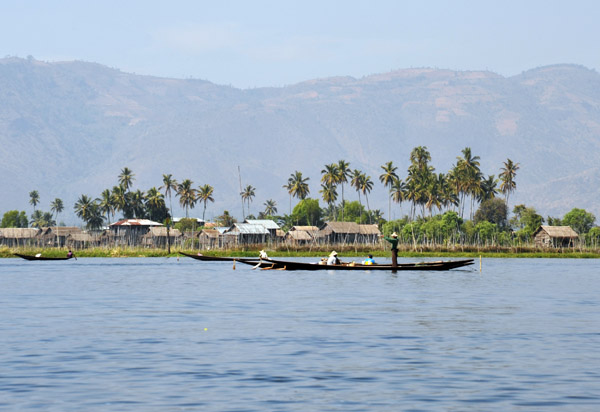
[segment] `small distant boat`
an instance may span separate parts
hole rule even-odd
[[[68,260],[73,258],[73,256],[69,257],[46,257],[39,255],[41,254],[35,255],[28,255],[16,253],[12,254],[14,255],[29,261],[57,261]]]

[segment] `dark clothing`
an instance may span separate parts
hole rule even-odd
[[[384,239],[390,243],[391,243],[392,247],[391,246],[392,258],[392,267],[397,267],[397,254],[398,250],[397,248],[398,240],[397,238],[389,237],[384,237]]]

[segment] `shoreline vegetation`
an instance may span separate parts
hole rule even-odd
[[[383,210],[370,207],[369,196],[377,180],[358,169],[351,170],[349,162],[343,160],[325,165],[321,171],[320,190],[313,189],[314,198],[310,196],[309,178],[296,169],[283,186],[289,196],[289,214],[278,212],[274,199],[267,199],[257,217],[251,211],[251,204],[259,189],[247,184],[243,190],[238,166],[243,221],[270,220],[269,230],[240,228],[237,219],[226,210],[210,222],[205,221],[207,203],[216,201],[214,189],[209,183],[195,187],[192,179],[184,179],[179,184],[171,174],[163,174],[162,186],[132,191],[135,174],[126,166],[120,172],[116,186],[104,190],[98,198],[82,194],[72,209],[85,224],[84,237],[71,234],[62,240],[45,238],[41,244],[36,234],[16,232],[4,237],[0,232],[0,242],[9,247],[29,245],[32,250],[37,245],[51,246],[92,247],[79,256],[167,256],[163,250],[142,249],[146,247],[159,248],[167,237],[172,238],[171,244],[189,250],[219,246],[225,249],[216,253],[244,255],[248,251],[270,246],[278,256],[313,254],[323,255],[334,249],[343,254],[383,253],[385,245],[375,242],[396,232],[399,243],[407,245],[401,251],[401,256],[476,256],[487,254],[494,256],[597,256],[600,245],[600,226],[595,226],[596,217],[584,209],[574,208],[561,217],[543,217],[532,207],[521,204],[514,205],[510,218],[509,201],[517,186],[515,180],[520,164],[508,159],[503,163],[498,176],[484,174],[480,167],[480,157],[474,155],[470,147],[465,147],[449,171],[438,173],[431,162],[431,154],[424,145],[411,149],[406,177],[401,177],[392,160],[381,165],[378,180],[387,192],[387,217],[392,216],[392,203],[402,212],[402,203],[409,206],[408,212],[398,219],[385,220]],[[12,210],[4,213],[0,228],[52,228],[65,206],[59,197],[50,203],[50,213],[35,208],[40,202],[39,191],[33,190],[29,194],[33,212],[30,223],[24,211]],[[120,214],[123,219],[146,219],[153,222],[136,223],[137,229],[129,228],[129,222],[109,223]],[[177,197],[186,218],[174,218],[171,197]],[[190,217],[189,212],[198,204],[203,206],[202,219]],[[363,230],[340,227],[342,223],[377,227],[376,234],[370,227]],[[148,235],[149,226],[166,226],[166,233]],[[348,200],[354,190],[358,200]],[[213,233],[201,234],[206,229],[213,229]],[[292,209],[292,198],[299,200]],[[321,208],[320,198],[327,204]],[[118,249],[126,245],[134,249]]]
[[[437,247],[399,248],[398,256],[405,258],[429,258],[433,257],[450,258],[466,257],[475,258],[481,257],[490,258],[571,258],[600,259],[600,249],[595,250],[575,248],[542,249],[534,247],[456,247]],[[381,258],[391,258],[391,252],[380,247],[352,246],[337,245],[338,247],[289,248],[265,249],[269,256],[281,258],[308,257],[326,257],[334,248],[341,258],[363,258],[369,254]],[[179,257],[179,251],[172,250],[170,254],[164,249],[130,247],[102,248],[98,247],[79,250],[75,251],[75,257],[165,257]],[[40,248],[20,247],[16,248],[0,247],[0,258],[13,258],[15,253],[34,255],[40,253],[46,257],[64,257],[68,253],[68,248]],[[238,248],[223,250],[199,251],[205,256],[258,257],[261,247],[259,246],[254,248]],[[181,249],[182,252],[194,254],[200,252],[196,249]]]

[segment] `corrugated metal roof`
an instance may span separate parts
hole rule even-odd
[[[147,219],[124,219],[110,225],[111,227],[114,226],[162,226],[162,224],[157,222],[152,221]]]
[[[270,230],[273,230],[280,229],[280,227],[276,222],[272,220],[262,219],[247,219],[246,218],[245,223],[252,224],[257,224],[261,225]]]
[[[233,227],[232,227],[226,232],[228,233],[251,234],[258,234],[262,235],[263,234],[268,236],[269,232],[265,226],[259,224],[241,223],[235,223]]]

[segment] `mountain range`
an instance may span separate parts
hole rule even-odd
[[[310,197],[319,197],[320,172],[326,164],[346,159],[352,169],[364,170],[376,183],[369,200],[371,207],[381,209],[388,218],[387,192],[379,183],[380,165],[393,160],[401,177],[406,177],[410,152],[415,146],[427,146],[437,173],[449,171],[464,147],[470,147],[474,155],[479,156],[483,174],[497,176],[508,157],[521,165],[516,177],[517,189],[510,199],[511,207],[520,202],[535,208],[541,215],[560,217],[576,206],[600,215],[600,74],[583,66],[562,64],[536,68],[508,78],[488,71],[456,71],[421,68],[404,69],[357,78],[339,77],[316,79],[282,87],[239,89],[196,79],[175,79],[136,75],[94,63],[78,61],[52,63],[11,57],[0,59],[0,191],[0,213],[14,209],[31,211],[28,192],[38,190],[41,199],[38,208],[48,211],[51,200],[62,198],[66,206],[63,219],[68,223],[77,223],[71,208],[82,193],[97,198],[102,190],[113,187],[123,166],[135,172],[134,190],[161,186],[163,174],[171,174],[179,181],[190,178],[196,187],[208,183],[215,187],[215,204],[208,204],[207,219],[222,213],[225,208],[241,219],[240,185],[254,185],[257,193],[249,211],[257,215],[266,199],[275,199],[280,213],[289,213],[289,196],[282,187],[293,172],[300,171],[309,178]],[[408,206],[393,206],[391,218],[397,218],[408,212]],[[356,193],[346,185],[345,199],[357,200]]]

